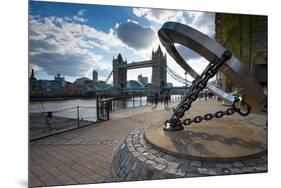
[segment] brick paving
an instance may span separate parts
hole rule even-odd
[[[136,128],[141,127],[146,122],[150,123],[167,119],[172,113],[171,108],[165,111],[163,106],[159,105],[157,109],[149,107],[145,107],[114,112],[110,121],[101,122],[95,125],[67,132],[31,142],[29,149],[30,150],[29,157],[29,187],[60,185],[67,185],[89,183],[95,183],[108,182],[112,181],[111,176],[111,168],[114,149],[123,141],[130,132]],[[213,99],[208,101],[196,101],[189,112],[192,116],[227,108]],[[252,114],[246,117],[241,117],[237,114],[230,117],[243,121],[247,121],[263,128],[267,120],[267,114]],[[162,157],[160,152],[156,154]],[[160,169],[164,166],[156,166]],[[204,173],[204,169],[200,170]],[[249,171],[251,170],[249,165]]]

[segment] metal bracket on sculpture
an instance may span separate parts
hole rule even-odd
[[[166,22],[158,32],[159,39],[166,50],[183,69],[188,73],[195,79],[200,75],[195,71],[188,64],[181,56],[174,45],[175,43],[180,44],[194,51],[206,59],[210,62],[212,62],[216,59],[221,57],[223,53],[227,50],[221,45],[214,40],[210,38],[206,35],[186,25],[175,22]],[[234,56],[233,56],[223,64],[219,70],[221,72],[234,84],[238,87],[243,89],[244,93],[242,97],[251,107],[253,111],[260,111],[264,106],[266,102],[266,97],[262,89],[259,84],[256,80],[249,72],[247,68]],[[223,91],[214,85],[209,82],[206,87],[216,95],[233,104],[235,97],[230,94]]]

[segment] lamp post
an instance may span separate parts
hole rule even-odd
[[[187,92],[187,73],[188,72],[183,73],[185,74],[185,86],[186,88],[185,88]]]

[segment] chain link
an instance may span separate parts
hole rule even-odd
[[[215,113],[214,114],[208,113],[203,116],[197,116],[192,119],[191,118],[187,118],[182,121],[183,125],[187,126],[191,124],[192,123],[199,123],[203,121],[204,120],[208,121],[214,118],[221,118],[226,115],[228,116],[232,115],[237,112],[238,113],[243,116],[248,115],[250,113],[251,107],[245,103],[246,107],[246,112],[242,112],[242,115],[241,113],[241,109],[236,107],[236,104],[239,102],[241,102],[239,98],[235,98],[234,102],[233,103],[231,108],[229,108],[224,111],[218,111]]]
[[[244,116],[248,115],[251,109],[249,105],[248,104],[244,102],[243,104],[247,106],[247,111],[242,113],[241,109],[236,107],[236,103],[241,102],[238,98],[235,98],[235,100],[232,105],[232,108],[230,108],[225,111],[219,111],[213,114],[209,113],[204,115],[205,116],[197,116],[192,119],[188,118],[181,121],[180,119],[184,116],[185,112],[190,109],[192,102],[196,100],[197,99],[199,94],[206,86],[209,79],[213,77],[218,71],[218,70],[224,62],[231,58],[232,55],[230,51],[225,51],[222,56],[221,58],[217,58],[216,61],[209,63],[208,65],[202,73],[192,82],[192,86],[189,89],[185,94],[183,99],[179,105],[178,106],[170,120],[166,120],[164,128],[166,130],[178,130],[182,129],[182,125],[188,125],[192,123],[199,123],[204,120],[208,121],[214,118],[221,118],[225,115],[231,115],[235,113],[236,112],[243,116]]]

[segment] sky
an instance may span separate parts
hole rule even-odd
[[[204,33],[213,39],[215,35],[215,13],[159,9],[140,8],[116,6],[108,6],[88,4],[79,4],[50,2],[30,1],[29,14],[29,68],[35,70],[35,75],[37,79],[53,79],[54,75],[60,73],[67,81],[74,82],[77,78],[86,77],[92,80],[92,71],[97,69],[99,76],[99,80],[105,80],[112,70],[112,59],[117,57],[119,53],[130,63],[139,61],[150,60],[152,51],[157,49],[159,44],[163,52],[166,53],[158,38],[157,33],[163,24],[168,21],[174,21],[188,25]],[[207,61],[189,49],[178,44],[176,47],[184,58],[194,69],[200,73],[207,66]],[[148,77],[150,83],[152,68],[142,68],[140,69],[128,70],[127,77],[128,80],[137,80],[137,76],[141,74]],[[167,58],[168,66],[183,77],[185,72],[167,53]],[[176,86],[182,85],[167,74],[167,81],[172,83]],[[186,75],[188,80],[193,80],[190,76]],[[108,82],[112,82],[112,77]]]

